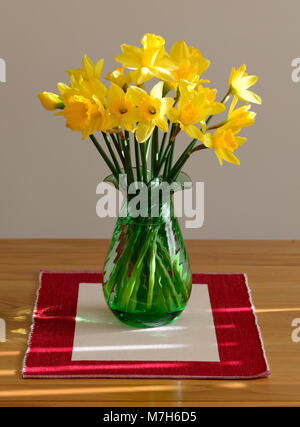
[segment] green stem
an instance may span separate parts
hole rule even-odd
[[[130,135],[128,131],[125,131],[125,147],[128,158],[129,170],[130,181],[133,182],[134,180],[134,178],[132,166],[131,154],[130,145]]]
[[[154,241],[150,251],[150,268],[149,283],[147,299],[147,310],[151,310],[150,309],[152,305],[153,297],[153,292],[155,281],[155,277],[156,257],[156,252],[157,248],[156,243],[156,237],[158,230],[157,230],[155,234]]]
[[[151,137],[150,136],[146,142],[145,141],[146,147],[146,151],[145,149],[146,153],[146,159],[148,159],[149,150],[150,146]]]
[[[137,142],[135,135],[134,137],[135,155],[136,167],[136,171],[137,181],[140,181],[141,179],[140,159],[139,152],[139,146],[138,140]]]
[[[168,133],[169,132],[165,132],[162,139],[160,148],[159,152],[158,161],[158,166],[160,165],[161,159],[162,158],[165,144]]]
[[[131,161],[130,147],[128,138],[124,137],[126,138],[123,140],[121,138],[119,134],[117,134],[118,138],[119,141],[123,148],[125,159],[126,169],[126,173],[128,177],[128,185],[130,185],[134,180]]]
[[[174,140],[171,147],[169,156],[168,161],[168,168],[167,173],[169,173],[172,167],[174,152],[175,144],[175,140]]]
[[[122,147],[115,136],[116,135],[110,134],[112,140],[115,147],[117,151],[123,166],[125,171],[126,166],[125,161],[125,160],[122,149]]]
[[[171,145],[168,150],[167,155],[164,161],[165,161],[165,163],[163,173],[163,177],[165,178],[167,174],[168,168],[168,163],[169,157],[168,157],[170,149],[171,149]]]
[[[231,95],[231,89],[229,88],[227,92],[223,98],[220,102],[225,104],[229,99]]]
[[[143,266],[143,261],[146,254],[148,250],[150,242],[151,239],[147,238],[149,239],[145,239],[140,251],[137,261],[135,263],[131,273],[131,276],[122,296],[121,301],[121,305],[125,308],[129,306],[131,296],[134,291],[135,286],[137,286],[136,281],[138,278],[141,270]],[[136,291],[137,293],[137,288]]]
[[[117,180],[118,180],[118,173],[113,164],[101,146],[96,138],[93,134],[89,135],[89,136],[92,141],[100,154],[111,171]]]
[[[122,292],[121,286],[123,276],[126,283],[128,280],[128,272],[130,265],[127,260],[131,258],[136,249],[136,243],[140,237],[140,232],[139,227],[135,230],[130,227],[129,226],[125,241],[126,243],[122,253],[121,254],[116,263],[109,279],[104,288],[106,299],[109,296],[116,283],[118,283],[117,287],[119,292]]]
[[[194,146],[197,142],[197,139],[194,139],[188,146],[186,149],[179,158],[172,169],[171,170],[167,178],[168,182],[171,182],[175,180],[180,172],[183,166],[189,157],[190,155],[190,153]]]
[[[127,163],[126,152],[124,142],[121,138],[119,134],[116,134],[117,139],[118,143],[118,144],[121,148],[123,154],[124,162],[124,170],[128,177],[129,172],[128,171],[128,167]]]
[[[111,155],[113,162],[118,173],[121,173],[121,169],[119,163],[113,150],[110,142],[106,134],[107,133],[102,132],[103,137],[106,143],[108,149]]]
[[[168,305],[167,299],[164,294],[163,290],[164,290],[163,284],[161,282],[161,275],[160,275],[158,270],[156,269],[155,273],[156,287],[156,302],[159,307],[161,307],[161,310],[166,313],[170,313],[172,311],[172,307]]]
[[[170,254],[163,244],[158,237],[156,244],[157,242],[157,253],[161,258],[166,268],[170,271],[172,271],[172,273],[176,279],[177,283],[178,283],[183,294],[184,294],[186,298],[186,300],[188,295],[184,280],[182,280],[180,272],[179,273],[180,266],[178,262],[178,257],[176,254],[171,260]]]
[[[157,158],[158,154],[158,128],[159,127],[155,126],[152,136],[151,153],[151,179],[153,179],[155,175],[156,171]]]
[[[156,256],[157,266],[159,267],[160,271],[163,276],[165,280],[166,285],[168,285],[170,292],[175,301],[177,307],[181,305],[179,298],[176,291],[173,283],[167,270],[162,262],[160,257]]]
[[[143,183],[147,184],[147,160],[146,156],[145,143],[140,143],[140,148],[142,163]]]
[[[169,158],[170,152],[172,148],[173,143],[172,139],[173,133],[176,127],[176,124],[173,123],[171,127],[171,128],[169,136],[168,144],[163,155],[162,156],[160,167],[161,168],[163,164],[165,162],[163,175],[164,177],[167,175]]]

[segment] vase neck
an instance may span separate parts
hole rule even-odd
[[[165,194],[153,195],[153,193],[147,193],[135,195],[127,194],[124,198],[122,206],[120,212],[119,217],[125,217],[128,219],[136,220],[148,223],[156,223],[167,222],[170,218],[174,218],[173,194]]]

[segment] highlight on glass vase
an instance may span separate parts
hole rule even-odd
[[[83,56],[81,68],[67,70],[70,84],[58,83],[58,93],[42,92],[37,95],[46,110],[57,110],[55,115],[65,117],[67,128],[81,133],[83,140],[90,139],[111,172],[105,180],[126,194],[117,220],[103,269],[103,291],[108,306],[117,318],[127,324],[138,327],[152,327],[164,325],[176,319],[185,308],[191,293],[192,277],[188,256],[180,228],[174,212],[172,199],[175,191],[180,191],[190,179],[182,170],[192,155],[197,156],[204,150],[214,151],[221,166],[224,161],[237,165],[241,164],[235,153],[247,139],[240,135],[243,128],[254,124],[255,113],[251,109],[251,103],[261,104],[260,96],[248,89],[257,82],[257,76],[247,74],[245,64],[231,70],[227,88],[218,101],[217,90],[209,86],[210,81],[201,76],[209,68],[210,63],[197,48],[188,45],[182,40],[175,43],[168,53],[165,48],[165,41],[160,35],[144,34],[140,47],[122,44],[120,53],[114,58],[121,65],[106,75],[107,86],[100,80],[104,59],[99,59],[95,65],[87,55]],[[134,192],[128,190],[133,187],[140,191],[139,207],[133,203]],[[161,197],[152,197],[162,189],[166,185],[169,190]],[[174,159],[175,145],[181,154]],[[126,178],[120,187],[120,177]],[[98,133],[103,138],[101,143],[98,138]]]

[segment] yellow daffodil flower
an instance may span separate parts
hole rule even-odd
[[[105,106],[107,102],[105,98],[107,91],[106,87],[98,80],[98,74],[91,70],[89,76],[86,71],[78,76],[72,75],[70,78],[71,82],[70,86],[63,83],[58,83],[58,87],[60,94],[60,98],[65,106],[64,111],[56,114],[63,115],[66,119],[66,126],[74,131],[80,131],[84,140],[91,134],[97,130],[105,131],[113,126],[115,122]],[[89,77],[90,75],[90,80],[84,79]]]
[[[105,98],[107,93],[107,89],[103,83],[99,80],[103,66],[104,61],[101,59],[94,65],[90,58],[85,54],[82,59],[82,68],[67,70],[70,80],[70,84],[69,86],[64,83],[58,83],[58,87],[60,94],[59,98],[65,105],[68,101],[68,98],[74,95],[82,96],[92,101],[94,99],[96,103],[100,101],[105,105]]]
[[[39,92],[38,98],[46,110],[62,110],[55,113],[64,117],[68,128],[74,131],[80,131],[84,140],[96,131],[113,133],[119,132],[121,137],[127,139],[127,132],[133,132],[138,142],[143,143],[150,138],[153,131],[158,128],[166,134],[169,130],[168,120],[173,123],[170,142],[174,142],[177,135],[182,129],[190,138],[202,141],[188,153],[201,150],[206,147],[214,149],[221,166],[224,161],[236,164],[240,163],[234,152],[247,139],[238,136],[241,129],[253,124],[256,114],[250,110],[250,103],[261,104],[261,97],[248,89],[259,80],[256,75],[248,75],[244,64],[237,69],[233,67],[229,80],[229,89],[221,102],[216,101],[217,90],[202,86],[210,81],[200,78],[210,65],[210,61],[202,56],[200,51],[180,40],[175,43],[168,54],[165,49],[165,40],[159,35],[147,33],[142,38],[140,47],[125,44],[121,45],[121,53],[114,58],[122,65],[106,75],[106,80],[110,81],[109,91],[100,80],[104,60],[100,59],[95,64],[87,55],[83,55],[81,68],[67,70],[71,84],[58,83],[59,94],[48,92]],[[176,177],[187,156],[185,150],[179,159],[171,169],[166,163],[165,173],[170,173],[170,177]],[[226,103],[231,96],[233,98],[227,117],[220,122],[209,126],[212,116],[224,112]],[[120,169],[117,158],[111,153],[113,165],[92,137],[94,143],[113,173]],[[149,93],[144,90],[144,83],[154,77],[160,80]],[[158,144],[154,137],[153,154],[157,155]],[[172,88],[175,93],[174,99],[165,96]],[[247,104],[236,109],[238,100]],[[166,151],[162,153],[162,164],[166,159]],[[129,159],[125,158],[126,167],[130,170]],[[126,131],[124,136],[122,130]]]
[[[107,80],[114,83],[123,89],[126,90],[130,82],[130,78],[129,74],[125,75],[124,74],[125,67],[120,67],[118,68],[114,68],[116,69],[111,72],[109,72],[105,78]]]
[[[104,111],[104,107],[91,102],[91,101],[84,97],[77,95],[73,95],[75,96],[70,97],[66,106],[63,113],[62,113],[66,119],[66,126],[74,131],[81,131],[84,139],[95,130],[99,126],[95,123],[93,124],[97,119],[99,120],[102,114],[98,114],[100,106],[100,111],[103,115]]]
[[[233,95],[242,101],[246,103],[254,103],[261,104],[261,98],[257,94],[247,89],[257,83],[258,77],[254,75],[248,75],[246,72],[246,65],[244,64],[236,70],[233,66],[229,81],[229,95]]]
[[[217,91],[216,89],[211,89],[208,87],[203,87],[201,83],[198,83],[195,87],[195,91],[199,94],[204,94],[206,98],[206,100],[209,104],[211,107],[215,107],[217,104],[221,104],[215,101],[216,97]]]
[[[104,62],[104,60],[102,59],[98,60],[96,64],[94,66],[94,64],[90,58],[85,54],[82,59],[82,68],[72,69],[66,70],[69,75],[72,84],[72,79],[75,79],[77,81],[81,78],[84,80],[88,81],[94,79],[99,80],[102,70]]]
[[[171,71],[176,81],[168,83],[175,91],[177,88],[180,80],[184,80],[185,82],[194,83],[198,81],[201,74],[210,66],[210,61],[202,56],[201,52],[197,49],[191,46],[187,46],[183,39],[174,44],[170,51],[170,57],[173,62],[178,66],[177,70]]]
[[[223,160],[227,161],[227,162],[239,165],[240,161],[233,153],[236,149],[246,141],[246,138],[234,136],[237,134],[232,129],[228,129],[224,127],[219,127],[212,136],[210,133],[205,133],[203,142],[206,147],[214,149],[221,166],[223,164]]]
[[[90,58],[85,54],[82,59],[82,68],[75,69],[71,70],[67,70],[70,78],[70,84],[69,89],[64,84],[60,83],[58,84],[59,90],[62,88],[61,98],[70,96],[74,94],[86,97],[86,98],[91,99],[96,98],[105,104],[105,97],[107,93],[107,89],[103,83],[99,81],[101,74],[102,70],[104,61],[105,60],[101,59],[94,65]]]
[[[192,91],[188,89],[187,85],[180,82],[179,87],[180,94],[177,109],[173,108],[169,111],[168,116],[171,122],[179,124],[181,129],[185,131],[191,138],[196,139],[203,140],[203,134],[199,128],[195,126],[195,125],[204,121],[207,116],[220,113],[225,110],[225,106],[220,103],[211,103],[207,101],[206,93],[197,93],[196,91]]]
[[[140,85],[151,78],[156,77],[165,81],[171,81],[175,79],[171,72],[178,68],[168,56],[164,48],[165,40],[160,36],[152,34],[145,34],[141,41],[143,47],[142,48],[125,44],[121,45],[122,53],[116,56],[115,60],[123,65],[124,67],[134,71],[129,73],[131,82],[137,85]]]
[[[147,140],[151,135],[156,125],[164,132],[168,132],[168,123],[165,115],[168,113],[174,102],[173,98],[163,97],[162,98],[163,82],[158,82],[152,89],[149,94],[142,89],[134,86],[129,87],[127,93],[129,101],[130,100],[137,106],[138,124],[136,131],[136,137],[138,142],[141,143]]]
[[[250,126],[254,123],[256,114],[255,112],[249,111],[251,107],[249,104],[238,108],[234,110],[237,100],[238,99],[234,98],[228,112],[228,116],[226,120],[218,124],[211,126],[208,130],[217,128],[222,127],[225,129],[230,129],[237,134],[241,128]]]
[[[41,92],[37,95],[43,107],[49,111],[65,108],[58,94],[53,93],[44,91],[45,92]]]
[[[116,120],[116,126],[121,125],[126,131],[134,132],[136,127],[137,117],[137,110],[136,105],[133,101],[131,94],[125,93],[119,86],[112,82],[109,90],[107,99],[108,107],[110,111]]]
[[[108,111],[101,102],[96,98],[92,99],[92,100],[80,95],[73,95],[68,98],[63,111],[56,114],[59,115],[63,115],[66,119],[66,127],[67,127],[74,131],[80,131],[82,134],[82,139],[86,139],[91,134],[95,132],[96,130],[105,131],[109,128],[113,127],[114,123]]]
[[[250,126],[254,123],[255,119],[256,113],[252,111],[249,111],[251,107],[249,104],[238,108],[235,110],[233,108],[234,101],[229,111],[227,120],[224,126],[224,128],[229,128],[234,132],[239,132],[241,128]]]

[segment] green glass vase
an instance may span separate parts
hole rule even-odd
[[[192,278],[188,256],[177,218],[175,218],[171,192],[168,200],[156,207],[157,216],[133,216],[130,209],[130,200],[126,197],[117,220],[106,258],[103,271],[103,291],[108,306],[115,316],[123,323],[136,327],[158,327],[172,322],[182,313],[189,299],[191,291]],[[150,202],[149,209],[153,208]]]

